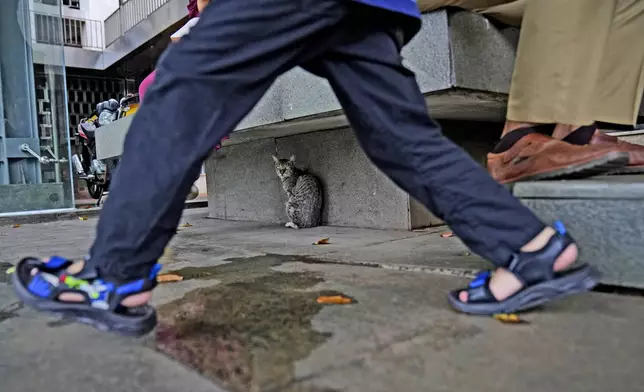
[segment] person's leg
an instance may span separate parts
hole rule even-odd
[[[494,178],[503,183],[521,180],[595,175],[621,168],[629,163],[628,153],[615,144],[596,144],[588,148],[554,140],[537,132],[551,134],[556,139],[563,139],[574,130],[579,130],[574,138],[593,134],[595,117],[596,87],[613,22],[617,0],[527,0],[526,2],[508,103],[507,119],[500,142],[488,157],[488,167]]]
[[[488,157],[489,171],[499,183],[509,183],[517,181],[566,177],[573,174],[577,176],[587,176],[622,168],[628,163],[625,152],[613,145],[595,147],[589,149],[572,146],[568,143],[554,141],[549,137],[538,133],[553,134],[566,134],[579,127],[568,125],[546,125],[530,121],[528,116],[526,121],[514,121],[509,118],[504,127],[501,141]],[[517,74],[509,100],[511,107],[525,107],[525,113],[530,113],[531,104],[517,103],[515,96],[521,99],[523,67],[545,76],[550,72],[557,72],[551,68],[563,62],[560,56],[552,56],[546,51],[545,57],[541,54],[553,41],[559,43],[559,47],[569,39],[578,39],[570,34],[578,34],[574,17],[569,25],[567,19],[567,9],[580,6],[580,3],[566,4],[567,0],[561,3],[562,11],[554,9],[561,4],[550,0],[538,1],[541,13],[529,11],[526,23],[528,27],[522,30],[522,41],[517,59]],[[421,11],[431,11],[447,6],[452,6],[474,11],[505,24],[516,26],[521,24],[527,4],[532,0],[420,0],[418,4]],[[585,128],[573,135],[575,139],[593,133],[593,129]],[[543,17],[544,12],[557,12],[553,19]],[[550,21],[545,28],[541,29],[543,19]],[[552,65],[544,70],[540,68],[544,62]],[[550,35],[541,41],[541,34]],[[521,130],[503,138],[516,129]],[[552,31],[557,32],[559,36],[553,36]],[[540,99],[542,95],[530,99]],[[562,76],[567,78],[569,74]]]
[[[644,47],[641,43],[644,32],[644,1],[634,0],[617,0],[612,22],[608,35],[596,85],[595,86],[592,112],[595,120],[601,122],[631,126],[636,123],[644,88]],[[610,144],[617,145],[624,151],[628,152],[630,157],[629,165],[615,172],[624,174],[644,172],[644,146],[623,142],[612,136],[607,135],[597,130],[585,133],[571,130],[563,130],[559,135],[554,135],[567,142],[580,145],[589,144]]]
[[[104,208],[89,261],[107,274],[125,278],[145,273],[159,256],[175,232],[191,182],[200,170],[201,164],[218,140],[230,133],[236,125],[254,106],[277,76],[296,65],[304,57],[323,50],[332,28],[343,18],[345,10],[334,0],[313,3],[306,0],[308,11],[302,13],[302,4],[288,0],[257,1],[255,5],[227,0],[218,0],[205,9],[199,22],[187,36],[170,48],[158,65],[156,79],[132,125],[127,137],[119,172],[112,185],[110,196]]]
[[[413,74],[402,65],[400,51],[402,44],[396,39],[397,33],[381,26],[390,26],[385,20],[378,23],[378,15],[364,14],[356,20],[369,20],[368,24],[355,23],[353,33],[345,43],[326,54],[323,61],[316,60],[305,68],[328,79],[344,109],[352,127],[365,152],[378,168],[397,184],[447,223],[469,248],[491,261],[497,266],[512,269],[521,252],[539,251],[550,244],[558,234],[539,220],[504,187],[495,182],[471,157],[441,134],[439,126],[428,116],[426,105]],[[490,289],[496,300],[503,300],[521,288],[522,284],[513,273],[505,273],[501,269],[490,281]],[[577,248],[570,240],[548,255],[550,272],[567,268],[577,258]],[[465,304],[468,299],[465,291],[459,299]]]
[[[347,13],[347,2],[340,0],[250,0],[242,2],[234,0],[218,0],[206,8],[199,22],[190,33],[166,52],[158,65],[155,81],[147,92],[144,103],[134,119],[126,138],[123,156],[98,224],[96,237],[87,262],[75,264],[66,272],[74,276],[64,276],[69,263],[63,259],[55,258],[45,265],[33,259],[21,262],[16,286],[19,294],[37,308],[61,313],[70,312],[80,320],[101,321],[97,326],[117,329],[137,317],[129,313],[122,315],[119,306],[138,306],[149,300],[149,290],[154,287],[155,264],[176,230],[191,183],[198,175],[202,163],[218,140],[229,134],[251,109],[278,76],[299,63],[316,56],[333,43]],[[149,328],[154,312],[146,312],[146,320],[130,328],[139,332]],[[83,300],[83,306],[68,303]],[[61,290],[72,291],[60,297]],[[29,279],[29,273],[36,271],[36,275]],[[107,305],[110,312],[103,311]]]
[[[508,119],[517,122],[565,124],[576,126],[592,124],[595,120],[630,125],[634,123],[644,85],[643,71],[644,61],[644,46],[640,44],[644,31],[644,2],[636,0],[547,0],[543,1],[529,1],[526,6],[508,106]]]

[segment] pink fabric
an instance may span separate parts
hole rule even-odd
[[[189,15],[188,13],[189,19],[191,19],[199,16],[199,13],[197,5],[197,0],[189,0],[189,3],[187,7],[188,9]]]
[[[155,78],[156,73],[156,69],[144,79],[141,83],[139,87],[139,98],[140,102],[142,102],[146,91],[148,88],[153,82]]]

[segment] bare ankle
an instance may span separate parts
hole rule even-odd
[[[511,132],[518,129],[530,127],[537,125],[539,124],[535,123],[525,122],[520,122],[508,120],[506,120],[502,133],[501,137],[502,137]]]
[[[545,227],[540,233],[529,242],[521,248],[521,251],[526,252],[532,252],[537,251],[544,247],[550,239],[555,233],[555,230],[551,227]]]
[[[562,124],[557,124],[554,130],[552,135],[554,139],[562,140],[575,130],[580,127],[580,125]]]
[[[546,227],[535,237],[529,242],[521,248],[521,251],[526,252],[533,252],[542,249],[556,232],[552,227]],[[568,267],[577,260],[578,254],[578,248],[576,244],[571,244],[558,256],[554,264],[553,268],[556,272],[562,270]]]

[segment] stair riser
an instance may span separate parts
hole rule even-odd
[[[644,200],[584,199],[521,199],[524,203],[546,222],[557,220],[563,221],[582,249],[581,260],[590,263],[598,268],[602,273],[602,283],[627,287],[644,288]]]

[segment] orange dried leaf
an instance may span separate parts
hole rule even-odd
[[[13,228],[19,228],[22,226],[20,224],[17,224],[13,225]]]
[[[520,318],[515,314],[496,314],[492,316],[494,319],[503,323],[514,324],[519,324],[528,323],[528,322]]]
[[[440,236],[443,238],[449,238],[454,236],[454,233],[452,232],[444,232],[443,234],[442,232]]]
[[[183,280],[183,277],[179,275],[173,274],[162,274],[157,276],[157,281],[158,283],[162,283],[179,282]]]
[[[350,298],[339,295],[335,296],[321,296],[317,298],[317,303],[322,304],[335,304],[339,305],[350,304],[354,301]]]
[[[313,245],[328,245],[330,243],[330,239],[328,236],[327,238],[323,238],[313,243]]]
[[[189,223],[186,223],[179,226],[182,228],[188,228],[193,226],[193,225]]]

